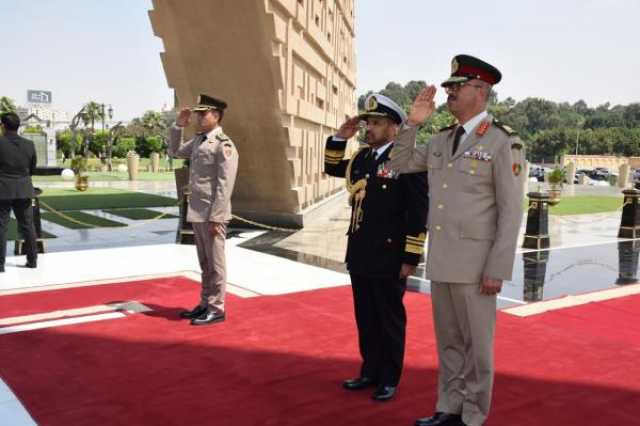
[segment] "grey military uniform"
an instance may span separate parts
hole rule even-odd
[[[489,412],[493,380],[493,343],[495,327],[496,296],[481,295],[478,286],[484,276],[501,280],[511,280],[518,234],[523,214],[524,154],[523,144],[511,130],[487,116],[473,131],[452,155],[452,147],[456,126],[441,131],[426,145],[415,147],[416,128],[404,126],[393,149],[391,168],[407,173],[428,170],[430,206],[428,220],[429,232],[426,276],[431,280],[434,321],[440,361],[438,403],[435,411],[461,414],[466,424],[474,426],[483,424]]]
[[[236,178],[239,158],[238,153],[231,139],[225,135],[221,127],[217,127],[207,134],[197,135],[187,141],[182,141],[182,128],[174,125],[170,130],[168,151],[171,156],[190,159],[190,190],[189,207],[186,220],[192,222],[199,260],[202,271],[202,281],[201,306],[208,306],[219,311],[224,311],[224,301],[226,285],[226,269],[224,248],[226,225],[231,219],[231,198]],[[223,233],[213,236],[210,230],[211,223],[223,223]]]

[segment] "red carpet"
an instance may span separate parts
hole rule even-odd
[[[0,297],[1,318],[97,305],[115,301],[136,300],[152,308],[154,312],[99,322],[0,335],[0,374],[40,425],[105,425],[412,425],[415,418],[430,414],[434,406],[437,368],[429,300],[425,295],[408,294],[406,298],[409,320],[406,365],[398,396],[391,402],[382,404],[371,402],[368,391],[352,393],[340,389],[341,380],[359,371],[350,289],[346,287],[281,296],[245,299],[229,296],[227,322],[208,327],[192,327],[176,318],[179,309],[192,306],[198,295],[198,286],[186,279],[177,278],[97,286]],[[499,314],[497,340],[497,369],[493,409],[488,425],[530,426],[551,425],[640,425],[640,297],[636,296],[557,311],[524,319]]]

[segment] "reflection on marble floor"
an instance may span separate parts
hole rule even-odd
[[[550,221],[551,249],[542,251],[518,249],[512,282],[505,283],[499,304],[501,308],[515,305],[605,289],[636,282],[640,241],[619,240],[617,236],[620,219],[620,211],[593,215],[567,216],[551,216]],[[265,252],[301,262],[342,272],[346,271],[343,262],[346,249],[346,233],[350,212],[345,200],[344,207],[332,217],[321,222],[308,224],[304,229],[292,234],[268,232],[255,240],[244,243],[243,247]],[[415,291],[428,292],[429,288],[422,264],[408,286]],[[521,234],[520,246],[524,229],[524,222]]]
[[[505,284],[501,297],[502,307],[614,287],[637,282],[638,254],[640,241],[623,241],[617,238],[621,211],[608,213],[572,216],[550,216],[551,249],[544,251],[518,249],[513,280]],[[344,259],[347,241],[346,233],[350,215],[346,194],[342,194],[341,206],[333,215],[305,224],[305,229],[293,232],[261,232],[241,243],[240,247],[274,255],[305,264],[345,273]],[[67,251],[99,248],[157,244],[172,244],[175,240],[176,219],[166,219],[136,227],[133,221],[118,216],[117,221],[134,226],[127,228],[101,228],[86,230],[72,230],[46,222],[43,228],[59,237],[47,242],[49,251]],[[173,182],[140,182],[135,184],[126,182],[111,182],[103,186],[157,193],[176,196]],[[422,264],[409,284],[413,290],[427,292],[429,288]],[[567,196],[593,194],[594,189],[575,188],[567,191]],[[598,195],[621,195],[616,188],[596,188]],[[239,228],[230,230],[243,238],[246,230]],[[177,213],[177,208],[161,208],[156,210]],[[519,246],[521,245],[526,220],[523,221]],[[101,217],[112,218],[108,213],[99,213]]]

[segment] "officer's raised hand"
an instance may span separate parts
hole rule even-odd
[[[180,127],[184,127],[188,125],[190,121],[191,115],[192,113],[190,109],[186,108],[180,111],[177,117],[176,121],[176,125]]]
[[[436,86],[431,85],[424,88],[415,99],[408,117],[407,122],[408,126],[416,126],[421,124],[427,120],[432,115],[435,110],[435,104],[434,99],[436,92]]]
[[[360,119],[358,116],[349,118],[349,119],[341,125],[335,137],[347,140],[354,136],[358,132]]]

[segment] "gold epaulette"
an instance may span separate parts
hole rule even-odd
[[[229,141],[230,139],[227,135],[221,132],[217,136],[216,134],[216,139],[217,139],[221,142]]]
[[[499,120],[495,119],[493,121],[493,125],[498,128],[505,132],[508,136],[515,136],[518,134],[515,130],[508,126],[502,123]]]
[[[351,170],[353,162],[362,151],[370,148],[366,147],[362,147],[355,153],[354,153],[348,163],[345,174],[346,180],[346,187],[350,195],[349,198],[349,202],[353,207],[353,209],[350,228],[352,233],[358,230],[363,219],[364,213],[362,206],[366,193],[367,180],[363,178],[355,182],[351,181]]]

